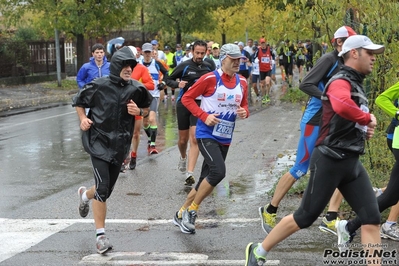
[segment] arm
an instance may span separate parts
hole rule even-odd
[[[87,71],[85,67],[85,63],[79,70],[77,74],[76,79],[79,89],[82,89],[85,84],[85,81],[87,77]]]
[[[214,94],[214,89],[216,85],[216,80],[213,78],[207,78],[210,74],[206,74],[202,76],[201,75],[200,79],[191,86],[189,90],[183,95],[182,100],[183,105],[195,116],[204,122],[205,122],[209,114],[204,111],[196,104],[195,100],[198,96],[202,95],[207,96]]]
[[[315,65],[308,73],[300,84],[299,89],[309,95],[317,98],[320,99],[322,94],[322,90],[318,88],[319,82],[323,80],[330,70],[331,68],[335,63],[330,56],[325,55],[318,60]]]
[[[327,95],[331,103],[331,105],[335,113],[344,118],[353,122],[357,122],[361,125],[367,125],[371,122],[371,117],[370,113],[363,112],[351,98],[350,90],[351,92],[351,86],[349,82],[345,80],[339,79],[334,81],[330,84],[328,88]]]
[[[168,64],[169,68],[175,68],[177,65],[176,58],[175,60],[175,55],[173,55],[172,63],[170,65],[168,61]]]
[[[132,79],[139,81],[145,86],[147,90],[154,90],[155,86],[154,79],[153,81],[152,77],[149,72],[148,68],[144,67],[146,66],[140,65],[139,64],[133,69],[132,76],[131,74]]]
[[[399,109],[395,106],[393,102],[398,99],[399,99],[399,82],[398,82],[385,91],[377,97],[375,101],[376,105],[382,109],[388,115],[393,118],[396,118],[396,113]]]
[[[155,60],[155,61],[159,68],[159,71],[165,76],[167,76],[168,75],[168,71],[164,66],[162,63],[157,60]]]
[[[92,124],[93,124],[92,120],[88,119],[85,112],[85,108],[77,106],[75,108],[77,112],[80,122],[80,126],[81,130],[85,131],[89,130]]]
[[[184,70],[184,67],[187,66],[184,62],[180,64],[172,71],[171,75],[164,75],[164,76],[162,81],[166,83],[166,85],[172,88],[184,88],[185,84],[186,83],[181,81],[179,82],[175,80],[180,79]]]
[[[243,98],[239,107],[237,110],[237,115],[241,118],[247,118],[249,117],[248,100],[248,84],[246,79],[244,78],[240,78],[240,82],[243,89]]]
[[[246,59],[247,66],[251,66],[252,65],[251,60],[251,56],[248,52],[244,50],[246,52],[244,52]]]

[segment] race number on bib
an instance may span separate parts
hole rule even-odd
[[[270,63],[270,58],[268,57],[261,57],[261,62],[264,63]]]
[[[232,138],[233,129],[234,125],[234,122],[229,121],[225,120],[221,120],[218,124],[214,126],[214,131],[213,129],[212,135],[225,138]]]
[[[367,125],[365,125],[363,126],[357,123],[356,123],[355,127],[363,131],[363,132],[367,132]],[[361,105],[360,108],[363,112],[368,113],[369,113],[369,108],[367,106],[363,105]]]

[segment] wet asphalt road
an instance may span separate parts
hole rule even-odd
[[[256,111],[247,119],[238,121],[227,159],[227,177],[201,205],[197,222],[197,233],[193,235],[182,234],[170,221],[185,200],[188,190],[184,185],[184,176],[176,169],[179,156],[176,141],[175,119],[173,105],[169,100],[166,106],[161,104],[159,138],[161,154],[148,156],[145,150],[145,141],[141,142],[138,165],[135,170],[121,174],[113,194],[109,200],[106,231],[115,248],[107,257],[95,254],[95,234],[91,211],[85,219],[80,218],[77,209],[78,200],[77,189],[81,186],[91,186],[93,182],[89,158],[82,148],[77,115],[72,107],[64,106],[8,117],[0,118],[0,171],[1,175],[0,196],[0,234],[2,241],[0,255],[0,266],[42,265],[244,265],[244,251],[248,242],[261,242],[265,236],[260,226],[258,207],[269,201],[271,197],[267,193],[288,166],[284,164],[293,160],[299,134],[300,106],[274,102],[266,107],[257,105],[251,108]],[[322,253],[336,242],[336,238],[320,232],[317,228],[318,220],[312,227],[298,232],[272,250],[268,259],[272,261],[279,260],[281,265],[323,265]],[[279,218],[294,211],[300,202],[300,198],[293,196],[283,199],[279,211]],[[384,241],[390,249],[397,248],[397,242]],[[194,175],[199,176],[200,158]],[[278,161],[279,157],[290,158]]]

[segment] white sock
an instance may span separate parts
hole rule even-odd
[[[88,202],[89,200],[86,193],[87,193],[87,189],[82,195],[82,199],[84,202]]]
[[[100,236],[105,234],[105,228],[99,228],[95,230],[97,231],[96,232],[97,238]]]
[[[258,243],[258,245],[255,250],[256,251],[256,255],[263,257],[267,257],[266,256],[268,252],[265,250],[263,248],[261,243]]]
[[[193,172],[187,172],[186,175],[186,177],[193,176]]]
[[[384,229],[388,229],[393,225],[397,223],[393,221],[386,221],[383,225]]]

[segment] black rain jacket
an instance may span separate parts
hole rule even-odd
[[[90,109],[88,116],[93,122],[89,130],[82,133],[82,142],[86,152],[93,156],[116,165],[121,165],[130,148],[134,125],[135,117],[127,113],[127,103],[132,100],[141,108],[146,108],[151,105],[152,97],[142,83],[134,80],[125,81],[120,77],[120,73],[124,66],[129,65],[133,67],[137,64],[134,54],[128,47],[124,47],[114,53],[111,59],[110,70],[110,76],[99,78],[85,85],[73,98],[73,102],[72,106],[76,106]]]

